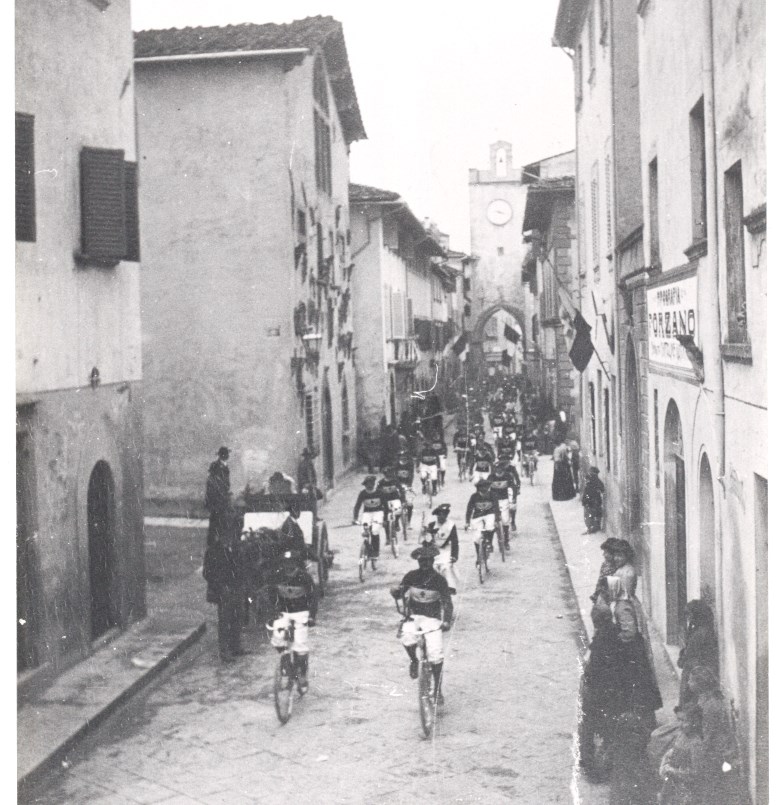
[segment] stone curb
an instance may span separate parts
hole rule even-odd
[[[200,639],[206,630],[206,625],[203,621],[170,650],[115,697],[97,709],[95,713],[80,723],[68,737],[57,746],[49,751],[47,755],[17,779],[17,791],[20,802],[25,788],[35,783],[43,776],[54,769],[74,747],[89,735],[123,704],[161,674],[167,667]]]

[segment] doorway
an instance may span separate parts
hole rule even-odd
[[[325,484],[328,489],[333,486],[334,471],[333,450],[332,419],[332,404],[328,383],[324,387],[323,398],[322,415],[323,467]]]
[[[687,592],[686,515],[685,486],[685,469],[681,423],[676,403],[670,399],[667,410],[664,431],[665,560],[666,598],[666,631],[668,644],[678,645],[683,635]]]
[[[627,474],[627,521],[628,534],[641,553],[641,523],[642,517],[641,480],[642,465],[641,456],[641,417],[639,399],[639,379],[633,342],[629,340],[627,350],[624,410],[626,415],[626,421],[624,431]]]
[[[39,663],[36,643],[37,623],[36,611],[40,593],[36,565],[34,534],[34,498],[35,484],[32,457],[32,441],[29,431],[17,431],[16,452],[16,494],[17,516],[16,547],[17,635],[17,673],[37,667]]]
[[[94,641],[111,628],[119,624],[115,599],[116,564],[115,559],[115,492],[113,478],[109,465],[103,461],[98,461],[91,474],[88,488],[87,505],[90,593],[91,603],[91,637]]]
[[[757,801],[768,802],[769,769],[768,758],[769,739],[768,624],[768,479],[754,473],[754,503],[755,581],[756,630],[756,753],[755,761]]]
[[[715,510],[712,475],[708,456],[704,453],[701,459],[699,475],[698,518],[699,528],[700,588],[701,599],[706,602],[715,612],[716,582],[715,525]]]

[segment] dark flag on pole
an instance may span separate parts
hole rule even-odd
[[[509,366],[512,362],[512,358],[506,349],[502,351],[501,361],[502,365]]]
[[[463,333],[454,343],[452,349],[454,354],[458,357],[461,362],[465,361],[468,351],[468,341],[467,334]]]
[[[509,325],[505,323],[505,330],[504,332],[505,338],[514,344],[517,344],[520,338],[520,334]]]
[[[591,327],[586,321],[577,309],[573,323],[575,334],[573,342],[569,351],[569,357],[573,365],[579,372],[583,372],[587,366],[594,352],[594,347],[590,335]]]

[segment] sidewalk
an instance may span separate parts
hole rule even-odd
[[[593,534],[586,534],[582,505],[578,497],[570,501],[559,501],[547,500],[565,557],[566,564],[577,601],[588,644],[593,633],[593,626],[590,614],[592,603],[589,598],[596,586],[600,565],[604,559],[599,546],[609,536],[618,536],[605,531]],[[657,715],[660,724],[678,701],[679,683],[678,673],[661,638],[650,621],[649,628],[657,678],[664,705],[662,719]],[[539,463],[538,473],[549,492],[552,474],[552,456],[541,456]]]
[[[205,586],[201,571],[207,521],[183,518],[147,517],[145,521],[147,616],[116,636],[88,657],[59,675],[50,686],[19,695],[17,711],[17,788],[20,792],[67,760],[68,753],[132,696],[146,686],[206,633],[206,621],[215,619],[215,607],[205,601]],[[327,493],[322,515],[358,471],[350,470],[337,479],[337,489]]]

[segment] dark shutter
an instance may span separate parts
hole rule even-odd
[[[16,223],[16,240],[32,242],[36,241],[34,165],[34,116],[17,112],[15,123],[15,197]]]
[[[125,222],[124,150],[84,147],[81,152],[81,201],[82,223],[82,253],[84,257],[102,261],[119,262],[127,252],[127,242]]]
[[[140,262],[139,222],[138,203],[138,179],[137,162],[124,162],[125,193],[125,203],[126,249],[125,259],[129,261]]]

